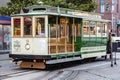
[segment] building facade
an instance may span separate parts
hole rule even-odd
[[[0,53],[5,52],[9,52],[10,51],[11,37],[11,18],[7,16],[0,16]]]
[[[96,0],[96,1],[98,4],[98,6],[96,10],[95,11],[96,13],[100,13],[102,16],[102,18],[107,19],[112,21],[109,23],[109,30],[111,30],[113,31],[111,32],[116,34],[116,36],[120,36],[120,0]]]

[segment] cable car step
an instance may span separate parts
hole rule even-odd
[[[50,60],[46,61],[46,64],[53,64],[66,62],[78,60],[82,60],[82,58],[78,57],[73,57],[69,58],[64,58],[60,59]]]
[[[41,69],[45,69],[46,67],[45,63],[41,62],[23,62],[25,61],[21,62],[20,67],[23,68],[28,68]]]

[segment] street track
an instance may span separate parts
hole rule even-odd
[[[98,59],[100,60],[96,60],[91,62],[82,61],[84,62],[78,61],[69,62],[67,63],[57,64],[53,66],[53,65],[49,68],[45,70],[41,70],[29,69],[20,69],[18,65],[9,64],[10,67],[11,65],[10,69],[7,69],[14,72],[9,72],[4,74],[0,74],[0,80],[21,80],[25,78],[22,78],[27,76],[27,78],[24,79],[29,80],[72,80],[76,79],[81,71],[95,68],[100,66],[107,65],[110,63],[109,60],[106,60],[106,61],[102,59]],[[32,75],[34,75],[34,77],[33,79],[28,78],[28,75],[29,76],[33,77]],[[9,65],[5,65],[3,66],[2,64],[2,67],[7,66]],[[101,63],[103,64],[98,64]],[[90,65],[89,67],[87,66]],[[85,66],[87,67],[84,67]]]
[[[0,80],[7,78],[13,77],[11,75],[17,74],[29,71],[27,70],[23,71],[20,71],[11,73],[3,74],[0,75]]]
[[[70,71],[72,72],[68,74],[61,79],[62,80],[72,80],[76,78],[79,73],[79,71]]]
[[[13,78],[14,79],[13,77],[16,77],[17,78],[21,76],[22,78],[22,76],[31,74],[35,73],[38,74],[36,73],[41,74],[43,75],[39,76],[38,76],[33,80],[40,80],[38,79],[43,80],[56,80],[56,78],[62,80],[69,80],[75,78],[79,73],[80,72],[72,71],[65,71],[62,69],[72,66],[74,66],[79,63],[76,63],[80,61],[75,62],[77,61],[74,61],[73,64],[75,65],[73,65],[68,62],[69,63],[64,63],[65,65],[62,65],[62,64],[51,66],[53,67],[46,70],[40,70],[26,69],[28,70],[24,69],[20,69],[18,66],[19,65],[12,65],[14,64],[10,65],[2,65],[2,67],[7,66],[11,66],[9,70],[13,71],[14,72],[10,73],[9,72],[5,74],[1,74],[0,76],[0,80],[4,80],[5,79],[6,80],[10,78],[10,80]],[[47,73],[43,74],[41,73],[45,72]],[[66,64],[68,66],[65,66]]]
[[[66,71],[60,70],[55,71],[49,72],[40,77],[35,78],[34,80],[72,80],[76,78],[79,73],[79,71],[72,70],[70,71],[64,70]]]

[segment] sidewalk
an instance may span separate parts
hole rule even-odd
[[[100,64],[97,64],[102,66],[99,66],[92,68],[84,70],[82,70],[79,74],[79,75],[78,79],[83,80],[120,80],[120,52],[117,52],[116,55],[116,63],[118,64],[112,66],[114,67],[111,67],[111,61],[109,59],[106,61],[105,61],[104,65]],[[113,58],[115,58],[115,55],[113,51]],[[93,66],[95,66],[94,64]]]
[[[0,50],[0,55],[6,53],[10,53],[11,50]]]
[[[0,53],[0,61],[7,60],[11,59],[9,57],[9,53]]]

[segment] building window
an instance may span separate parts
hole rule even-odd
[[[101,13],[104,13],[104,0],[100,0],[100,9]]]
[[[119,3],[118,5],[119,0],[117,0],[117,14],[119,11]],[[115,0],[113,0],[113,1],[114,1]]]
[[[106,3],[106,11],[110,11],[110,7],[109,3]]]

